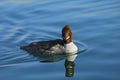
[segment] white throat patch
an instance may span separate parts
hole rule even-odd
[[[71,42],[67,44],[65,44],[65,52],[69,54],[75,54],[76,53],[78,49],[76,45],[72,42]]]

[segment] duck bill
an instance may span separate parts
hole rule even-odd
[[[65,38],[64,36],[64,40],[66,40],[70,39],[70,36],[66,36]]]

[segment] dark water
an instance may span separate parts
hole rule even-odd
[[[67,79],[74,80],[120,80],[120,24],[120,0],[80,0],[72,0],[18,0],[0,0],[0,80],[53,80],[51,79],[60,80],[69,80]],[[37,57],[35,57],[20,49],[20,46],[28,44],[31,42],[36,41],[48,40],[52,39],[61,38],[61,31],[62,27],[67,24],[68,24],[70,25],[73,32],[73,38],[79,48],[80,44],[76,42],[81,42],[86,44],[88,46],[87,50],[83,52],[79,52],[79,53],[75,61],[76,66],[75,64],[74,76],[70,78],[66,77],[65,78],[65,74],[64,59],[57,62],[45,63],[40,62]]]

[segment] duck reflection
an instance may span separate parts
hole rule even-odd
[[[66,74],[66,77],[71,77],[75,74],[74,73],[75,62],[74,62],[77,56],[77,54],[72,54],[74,55],[67,55],[65,61],[64,65],[65,65],[66,72],[65,76]]]

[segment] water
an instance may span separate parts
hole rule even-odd
[[[50,80],[54,79],[59,80],[69,80],[67,79],[74,80],[120,80],[120,49],[119,51],[120,45],[120,33],[119,35],[120,29],[120,1],[118,0],[83,0],[79,1],[77,0],[73,1],[67,0],[43,0],[45,1],[39,0],[19,0],[21,1],[15,0],[1,0],[0,3],[0,80]],[[57,61],[58,62],[44,63],[40,62],[37,57],[35,57],[20,49],[20,46],[26,45],[34,41],[50,40],[51,39],[61,38],[61,31],[62,27],[67,24],[68,24],[70,25],[73,32],[73,40],[76,41],[85,43],[88,47],[86,51],[82,52],[79,52],[79,53],[75,61],[74,76],[69,78],[65,76],[65,72],[64,59]],[[78,46],[80,45],[76,43]]]

